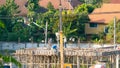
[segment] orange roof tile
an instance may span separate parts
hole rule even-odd
[[[61,0],[61,2],[63,9],[72,9],[78,5],[82,3],[78,0]],[[40,6],[47,8],[48,1],[49,2],[51,2],[55,9],[58,9],[59,8],[60,0],[40,0],[39,2]],[[70,3],[70,1],[71,1],[71,2]]]
[[[5,4],[6,0],[0,0],[0,5],[1,5]]]
[[[108,24],[111,20],[114,20],[112,19],[116,16],[119,20],[120,18],[120,4],[103,4],[101,8],[98,8],[93,11],[89,16],[89,17],[91,21],[91,22],[102,23]]]
[[[110,3],[117,3],[115,4],[120,3],[120,0],[110,0]]]
[[[15,0],[15,3],[20,6],[19,7],[20,12],[19,15],[26,15],[28,12],[27,6],[26,8],[25,5],[27,2],[27,0]]]

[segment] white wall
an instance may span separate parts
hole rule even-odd
[[[38,43],[40,44],[35,43],[31,44],[33,43],[22,43],[8,42],[0,42],[0,50],[3,49],[7,49],[14,50],[21,49],[26,47],[27,48],[37,48],[39,46],[40,47],[44,47],[44,43]],[[86,48],[93,47],[95,48],[99,47],[103,47],[104,45],[104,47],[108,46],[112,46],[114,44],[107,44],[101,45],[90,43],[80,43],[80,46],[79,44],[80,48]],[[78,47],[78,44],[73,44],[75,43],[71,44],[67,44],[67,48],[71,48]],[[56,43],[55,45],[57,45]],[[117,45],[119,45],[118,43]],[[54,45],[54,44],[53,43],[53,45]],[[48,46],[48,45],[47,44],[47,46]]]

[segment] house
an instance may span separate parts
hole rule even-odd
[[[90,20],[90,22],[85,24],[85,34],[89,35],[94,34],[98,34],[100,32],[105,30],[107,24],[108,26],[109,22],[113,20],[115,16],[117,19],[120,19],[120,4],[116,4],[110,3],[108,4],[104,4],[100,7],[102,8],[98,8],[93,11],[89,16]]]
[[[59,9],[59,7],[60,1],[63,9],[71,10],[75,8],[77,6],[81,4],[83,4],[78,0],[60,0],[62,1],[58,0],[40,0],[39,3],[39,5],[45,8],[47,8],[48,3],[51,2],[55,9]]]

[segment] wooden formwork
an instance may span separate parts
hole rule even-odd
[[[97,49],[89,48],[84,49],[76,48],[73,48],[69,49],[64,49],[64,64],[67,64],[72,65],[72,68],[87,68],[92,65],[95,64],[96,61],[102,60],[106,60],[107,62],[107,67],[110,68],[115,68],[115,58],[116,60],[115,56],[118,54],[120,54],[120,50],[111,48],[95,48]],[[59,50],[55,51],[57,50],[53,50],[45,48],[36,48],[32,49],[24,49],[16,50],[16,54],[15,52],[14,54],[18,61],[19,61],[24,65],[26,65],[26,68],[60,68],[60,56],[59,52],[60,54]]]

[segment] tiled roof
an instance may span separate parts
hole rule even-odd
[[[19,15],[26,15],[28,12],[27,7],[26,9],[25,5],[27,2],[27,0],[15,0],[15,3],[20,6],[19,7],[20,12]]]
[[[107,24],[112,20],[113,20],[114,17],[118,17],[116,18],[120,19],[120,4],[103,4],[101,8],[98,8],[93,11],[92,14],[89,15],[89,17],[91,21],[92,22],[99,23],[103,23]]]
[[[61,2],[63,9],[72,9],[78,5],[82,3],[78,0],[61,0]],[[50,1],[56,10],[57,9],[59,8],[60,0],[40,0],[39,2],[40,6],[47,8],[47,5]]]
[[[63,9],[72,9],[78,5],[82,3],[78,1],[80,0],[61,0],[62,5]],[[26,9],[25,5],[27,2],[27,0],[15,0],[15,3],[20,6],[19,7],[20,13],[18,14],[23,16],[27,14],[28,12],[27,7]],[[59,7],[60,0],[40,0],[39,3],[39,5],[46,8],[49,1],[50,2],[53,4],[54,8],[58,9]],[[5,3],[6,0],[0,0],[0,5],[6,4]]]
[[[6,4],[5,3],[6,0],[0,0],[0,5]]]
[[[120,3],[120,0],[110,0],[110,3],[117,3],[115,4]]]

